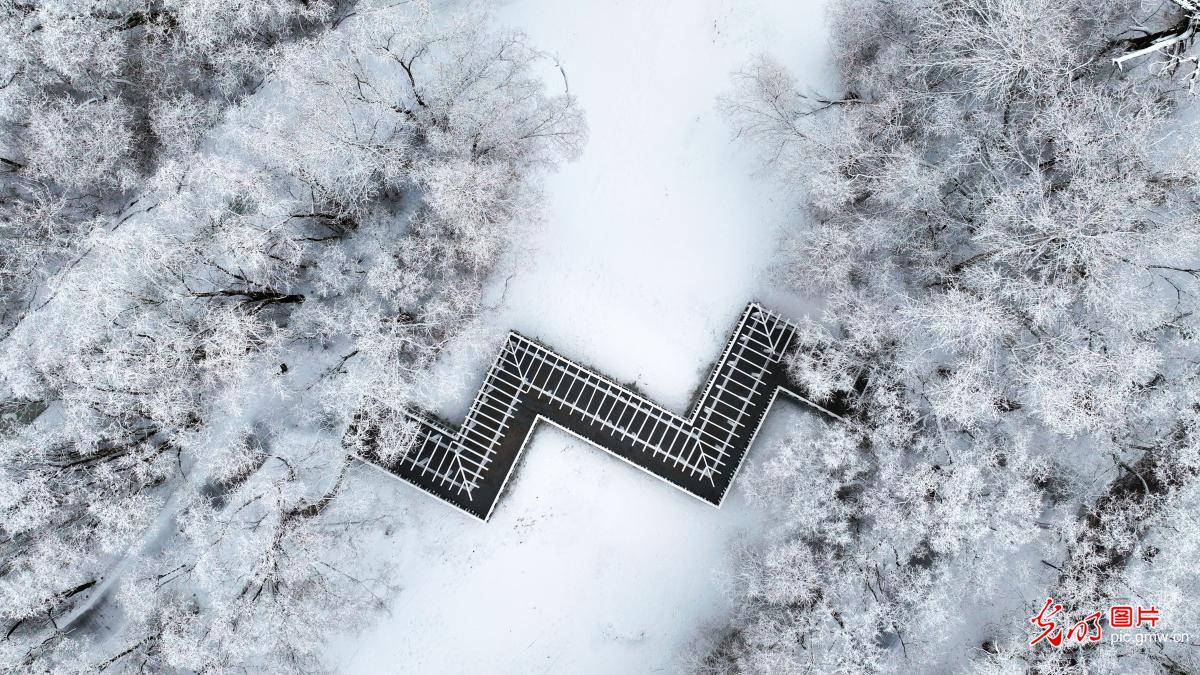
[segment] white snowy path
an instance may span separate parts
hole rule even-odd
[[[531,235],[530,253],[516,264],[501,307],[486,319],[495,337],[512,327],[639,389],[682,413],[745,303],[752,298],[793,316],[806,310],[796,299],[772,291],[765,267],[773,260],[780,224],[791,217],[794,195],[779,195],[768,180],[754,178],[754,157],[739,148],[714,107],[732,72],[763,50],[787,62],[812,85],[827,89],[827,50],[823,2],[750,1],[560,2],[526,0],[491,5],[499,22],[524,30],[533,44],[557,57],[588,116],[591,136],[583,158],[549,179],[547,223]],[[377,554],[394,560],[401,591],[392,600],[390,611],[371,631],[337,641],[331,655],[345,672],[493,673],[562,672],[665,672],[677,670],[693,642],[728,619],[729,551],[752,538],[764,517],[746,506],[738,484],[718,511],[550,427],[539,428],[489,524],[479,523],[409,487],[381,476],[368,484],[394,503],[406,522]],[[488,354],[458,354],[446,365],[446,386],[434,397],[437,411],[457,423],[481,379]],[[778,406],[749,456],[752,463],[769,452],[788,415]],[[562,86],[556,70],[547,82]]]

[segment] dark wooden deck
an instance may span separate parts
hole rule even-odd
[[[714,506],[720,505],[777,394],[782,391],[814,406],[788,378],[784,359],[795,346],[796,326],[753,303],[746,308],[688,415],[680,416],[601,375],[518,333],[511,333],[492,366],[458,431],[419,411],[413,413],[420,427],[412,447],[390,463],[381,462],[375,448],[360,458],[481,519],[488,520],[538,420],[547,421]],[[819,409],[838,406],[832,401]]]

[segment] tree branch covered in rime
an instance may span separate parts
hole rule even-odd
[[[51,0],[0,3],[0,220],[0,304],[0,336],[52,293],[55,274],[82,255],[90,232],[115,227],[132,214],[154,206],[149,198],[139,199],[139,185],[160,167],[185,158],[196,146],[205,131],[218,122],[224,109],[255,89],[267,72],[267,55],[273,47],[325,31],[338,9],[336,2],[287,0],[190,0],[91,2]]]
[[[420,3],[348,14],[331,29],[332,7],[316,3],[135,3],[128,12],[64,4],[10,7],[10,50],[21,55],[9,119],[14,120],[10,208],[62,214],[56,224],[9,218],[12,236],[44,248],[44,232],[65,227],[56,258],[36,265],[50,272],[5,295],[6,324],[0,361],[0,666],[24,670],[292,671],[321,669],[320,650],[330,634],[360,626],[382,607],[388,587],[385,563],[362,555],[363,542],[390,534],[392,523],[346,458],[342,435],[360,410],[401,450],[408,431],[402,413],[418,394],[429,366],[448,345],[478,338],[469,328],[481,307],[481,289],[524,224],[538,217],[540,175],[579,153],[585,134],[584,118],[570,95],[548,91],[533,71],[541,57],[519,34],[494,32],[476,15],[433,18]],[[49,30],[74,31],[88,48],[58,54],[67,41],[44,39]],[[37,146],[34,130],[53,128],[54,142]]]
[[[1152,65],[1161,76],[1178,77],[1187,81],[1190,93],[1194,93],[1197,80],[1200,75],[1200,58],[1190,53],[1200,26],[1200,4],[1190,0],[1171,0],[1178,17],[1176,21],[1157,31],[1151,31],[1142,26],[1133,26],[1127,32],[1132,36],[1120,36],[1109,44],[1114,48],[1124,48],[1124,52],[1112,59],[1114,65],[1122,69],[1130,62],[1136,62],[1153,55],[1160,59]]]
[[[1182,672],[1200,667],[1194,646],[1111,642],[1067,652],[1028,648],[1028,620],[1051,592],[1082,615],[1149,592],[1180,632],[1200,631],[1200,616],[1180,601],[1200,589],[1194,570],[1182,572],[1174,556],[1194,549],[1194,525],[1179,543],[1147,544],[1196,513],[1197,283],[1200,279],[1196,157],[1188,73],[1137,56],[1139,49],[1191,30],[1195,10],[1186,3],[996,0],[945,3],[842,0],[833,13],[836,61],[845,92],[828,98],[801,91],[788,70],[764,56],[738,75],[724,105],[739,136],[754,142],[783,184],[805,195],[807,217],[792,229],[780,274],[791,286],[826,297],[824,315],[810,322],[806,345],[793,359],[793,373],[816,394],[856,390],[856,417],[846,428],[808,429],[794,442],[758,476],[760,498],[790,514],[767,549],[747,554],[743,611],[705,665],[715,670],[790,671],[795,669],[905,671],[951,667],[965,647],[975,667],[1000,670],[1064,667],[1087,672],[1140,669]],[[1180,56],[1192,44],[1186,37],[1159,51]]]

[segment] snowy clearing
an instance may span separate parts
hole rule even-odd
[[[683,412],[745,303],[754,298],[784,315],[798,316],[811,308],[795,297],[773,291],[764,264],[773,259],[779,228],[793,197],[754,177],[754,157],[738,147],[714,105],[728,87],[730,74],[760,50],[778,54],[819,89],[828,83],[822,2],[513,3],[494,8],[499,22],[527,31],[532,42],[557,58],[588,117],[590,138],[582,158],[547,181],[548,212],[507,281],[498,279],[492,293],[499,307],[486,318],[485,332],[499,340],[509,328],[521,331],[636,388],[677,412]],[[729,578],[730,551],[748,540],[764,516],[747,507],[736,486],[720,511],[710,508],[548,426],[537,432],[489,524],[475,522],[420,492],[380,475],[368,479],[408,521],[376,554],[395,559],[401,591],[375,629],[337,644],[330,656],[348,672],[540,672],[647,672],[675,670],[704,625],[719,626],[732,607],[722,584]],[[444,364],[444,384],[429,396],[433,410],[457,423],[465,413],[492,352],[457,353]],[[750,463],[778,437],[795,409],[780,405],[765,426]]]

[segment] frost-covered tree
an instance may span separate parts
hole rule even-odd
[[[339,11],[338,3],[321,0],[167,0],[151,2],[140,0],[7,0],[0,4],[0,191],[0,304],[0,329],[7,330],[32,306],[45,300],[37,294],[45,281],[78,256],[90,231],[119,221],[137,204],[138,184],[160,165],[189,154],[205,130],[219,121],[223,109],[257,87],[269,68],[266,56],[272,47],[325,30]]]
[[[0,390],[5,412],[0,458],[0,663],[15,669],[307,671],[320,668],[319,650],[328,635],[360,625],[383,603],[389,582],[380,562],[362,554],[360,543],[388,531],[347,456],[343,436],[355,414],[366,418],[402,452],[403,412],[436,355],[465,332],[479,309],[482,285],[508,248],[519,225],[537,215],[539,173],[578,153],[584,134],[583,118],[569,95],[550,93],[534,72],[538,55],[519,34],[490,31],[483,16],[435,17],[419,5],[360,11],[318,37],[273,43],[253,71],[269,74],[254,93],[226,109],[220,125],[196,124],[188,110],[208,105],[202,96],[180,94],[175,109],[155,112],[150,126],[194,138],[120,188],[137,193],[138,211],[88,229],[75,256],[8,333],[0,350]],[[234,26],[275,5],[214,3]],[[184,23],[205,5],[181,4],[169,24]],[[202,42],[217,51],[238,47],[217,31]]]
[[[1028,649],[1028,619],[1050,592],[1068,599],[1082,613],[1135,593],[1124,572],[1155,522],[1176,518],[1197,467],[1189,438],[1195,423],[1197,301],[1200,255],[1195,137],[1182,112],[1191,105],[1186,67],[1197,14],[1190,3],[1009,0],[924,1],[845,0],[833,12],[836,62],[845,93],[828,98],[799,90],[793,76],[768,57],[749,64],[724,104],[740,137],[756,144],[782,181],[806,194],[806,218],[790,236],[781,273],[794,288],[825,297],[824,315],[810,322],[791,371],[816,396],[848,391],[855,413],[837,430],[791,443],[757,480],[771,504],[802,504],[780,528],[779,541],[748,561],[746,602],[732,634],[713,654],[709,666],[753,671],[907,669],[946,666],[966,648],[998,665],[1003,645],[1009,666],[1052,657],[1081,669],[1100,667],[1096,649],[1052,653]],[[1031,601],[1005,618],[986,610],[1016,584]],[[1117,644],[1103,650],[1106,666],[1159,648]],[[993,633],[964,645],[963,622],[980,626],[1000,621]],[[1163,647],[1177,663],[1196,663],[1189,646]]]

